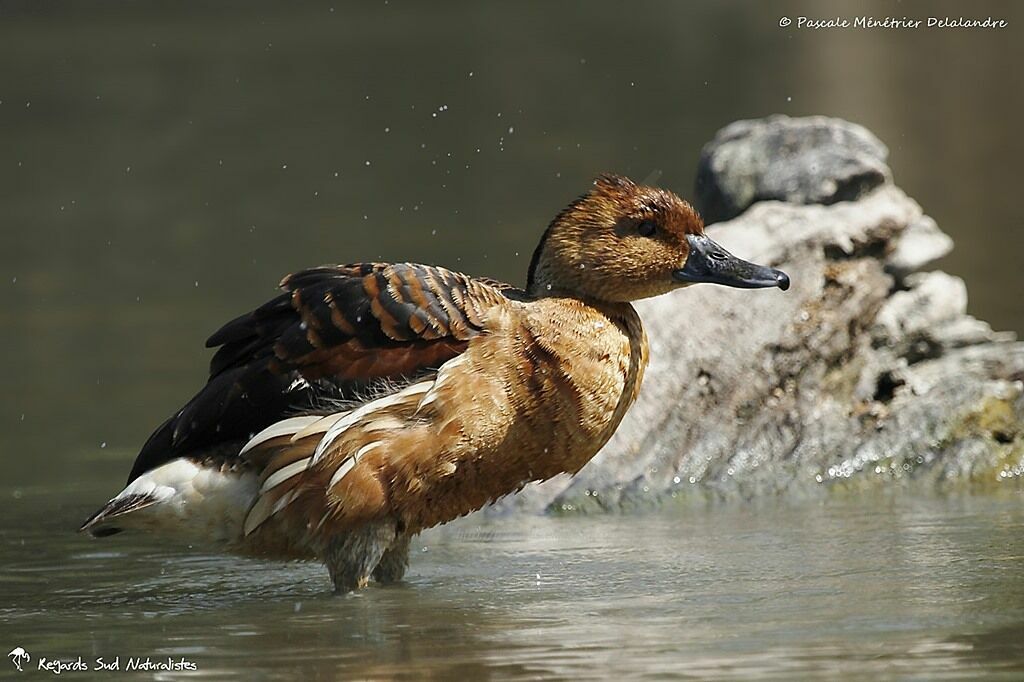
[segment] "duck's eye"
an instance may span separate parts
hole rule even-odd
[[[647,220],[640,222],[637,226],[638,235],[645,237],[652,237],[657,231],[657,225],[652,221]]]
[[[720,261],[725,260],[729,257],[726,254],[720,251],[714,251],[709,253],[709,257],[715,260],[719,260]]]

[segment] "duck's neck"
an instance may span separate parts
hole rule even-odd
[[[612,304],[624,301],[613,284],[603,279],[600,275],[585,269],[582,265],[570,268],[563,264],[553,264],[546,258],[542,256],[532,264],[528,275],[526,289],[528,294],[535,299],[555,297],[560,298],[575,298],[591,304]]]
[[[553,256],[549,244],[554,223],[544,234],[532,257],[528,272],[526,288],[529,295],[534,298],[556,297],[561,298],[575,298],[589,301],[593,296],[582,291],[584,283],[576,269],[564,260]]]
[[[531,267],[527,283],[526,290],[529,296],[536,299],[545,298],[574,298],[592,304],[604,302],[604,298],[580,291],[579,287],[569,282],[563,281],[551,276],[550,270],[545,268]]]

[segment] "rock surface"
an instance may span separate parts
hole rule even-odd
[[[707,224],[734,218],[757,201],[777,200],[800,204],[829,204],[857,199],[873,189],[891,181],[891,173],[885,163],[889,150],[873,135],[861,126],[841,120],[823,117],[791,118],[784,116],[774,116],[763,120],[738,121],[722,129],[701,152],[696,183],[696,200]]]
[[[715,499],[775,494],[820,495],[829,489],[892,484],[938,488],[1020,486],[1024,473],[1024,345],[966,314],[967,291],[962,279],[925,269],[953,245],[916,203],[891,183],[884,147],[864,129],[840,120],[772,118],[729,125],[708,146],[700,162],[707,213],[752,205],[737,218],[709,228],[709,234],[737,255],[787,270],[793,282],[791,290],[740,291],[705,284],[637,304],[650,336],[652,359],[640,398],[606,448],[579,474],[530,487],[498,508],[566,509],[623,508],[673,497]],[[789,203],[763,199],[783,196]],[[783,146],[788,154],[770,154]]]

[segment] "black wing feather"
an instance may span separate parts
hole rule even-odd
[[[412,264],[367,263],[338,266],[321,266],[290,275],[281,282],[282,293],[256,309],[231,320],[210,336],[205,345],[217,349],[211,361],[209,381],[182,409],[158,428],[140,451],[128,480],[179,456],[232,456],[251,435],[285,416],[314,409],[326,399],[353,399],[375,379],[408,377],[432,369],[463,351],[469,340],[483,331],[478,311],[505,298],[520,298],[523,293],[503,283],[473,279],[441,268]]]

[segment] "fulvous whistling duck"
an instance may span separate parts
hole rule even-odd
[[[207,385],[149,437],[134,463],[126,487],[81,527],[97,537],[132,528],[171,532],[250,556],[324,561],[337,592],[402,578],[407,565],[410,539],[423,530],[465,515],[532,482],[579,471],[609,439],[638,393],[648,357],[647,336],[630,302],[701,282],[748,288],[789,287],[789,278],[781,271],[739,260],[705,235],[701,218],[690,205],[669,191],[638,185],[623,176],[604,175],[551,222],[533,256],[525,290],[427,265],[370,263],[312,268],[284,278],[280,296],[224,325],[206,343],[216,348]]]

